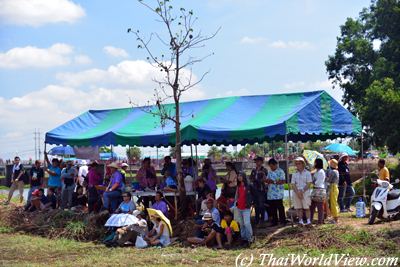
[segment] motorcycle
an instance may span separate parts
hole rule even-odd
[[[391,184],[390,182],[378,179],[376,182],[378,186],[376,187],[371,196],[371,200],[370,215],[369,219],[368,224],[373,225],[377,217],[383,220],[394,220],[400,217],[400,189],[393,189],[393,184],[397,184],[400,182],[399,178],[395,180],[395,183]]]

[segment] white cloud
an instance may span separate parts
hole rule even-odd
[[[91,58],[85,55],[78,55],[74,57],[74,61],[76,64],[83,65],[91,64],[92,62]]]
[[[244,37],[240,40],[241,45],[242,44],[265,44],[267,43],[267,39],[262,37],[254,37],[254,38],[246,36]]]
[[[281,40],[269,42],[267,38],[261,37],[250,37],[246,36],[242,38],[241,37],[240,43],[246,45],[262,45],[270,48],[279,49],[294,49],[299,50],[310,49],[314,47],[311,43],[304,41],[283,41]]]
[[[115,57],[120,57],[125,58],[129,57],[129,55],[124,49],[111,46],[105,46],[103,49],[104,52],[109,55]]]
[[[68,65],[72,63],[81,64],[88,64],[92,61],[88,56],[84,55],[78,55],[74,57],[73,47],[67,44],[61,43],[57,43],[47,48],[40,48],[32,46],[20,47],[16,47],[9,50],[3,53],[0,53],[0,68],[10,69],[31,68],[47,68],[51,67],[64,66]]]
[[[58,78],[62,81],[61,85],[54,84],[21,96],[8,99],[0,97],[0,125],[4,125],[0,132],[0,140],[5,139],[10,140],[10,144],[5,143],[0,152],[0,157],[4,156],[5,152],[9,152],[8,157],[16,151],[26,150],[26,142],[30,142],[33,148],[32,133],[35,128],[40,128],[43,133],[52,129],[90,109],[110,109],[130,106],[130,99],[136,105],[142,105],[152,103],[155,84],[151,79],[163,74],[147,62],[138,60],[139,61],[123,61],[116,65],[112,65],[105,69],[90,69],[80,72],[59,74]],[[182,101],[205,99],[205,94],[201,87],[195,87],[182,95]],[[20,137],[25,136],[25,144],[19,144]],[[5,129],[12,129],[12,133],[6,131]],[[28,115],[30,120],[25,120]],[[22,119],[24,123],[20,124]]]
[[[60,22],[73,23],[85,16],[85,12],[82,7],[69,0],[0,0],[0,21],[7,24],[34,26],[39,26],[50,23],[58,23]]]
[[[275,41],[269,44],[269,46],[273,48],[286,49],[308,49],[313,48],[313,45],[311,43],[303,41],[287,41],[287,42],[279,40],[280,41]]]
[[[146,61],[140,60],[131,61],[129,60],[125,60],[117,64],[109,66],[107,69],[99,69],[97,68],[89,69],[79,72],[71,72],[59,73],[56,77],[61,81],[63,85],[75,87],[85,86],[86,87],[96,87],[100,86],[107,87],[131,88],[133,86],[139,86],[142,88],[149,88],[153,89],[155,86],[153,79],[162,80],[165,74]],[[189,70],[182,70],[183,80],[189,77]],[[196,76],[193,74],[192,80],[196,81]]]

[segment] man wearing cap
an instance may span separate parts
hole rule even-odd
[[[189,237],[187,240],[190,244],[195,245],[201,245],[212,246],[214,243],[216,239],[217,235],[217,233],[219,233],[223,234],[224,232],[222,228],[217,224],[214,222],[212,214],[208,212],[206,212],[202,218],[202,220],[204,223],[198,236],[194,237]],[[220,238],[219,237],[217,241],[218,243],[218,248],[223,248],[222,243]]]
[[[119,170],[118,171],[119,167],[115,162],[108,165],[107,166],[111,171],[111,176],[109,185],[108,185],[106,190],[103,195],[103,205],[104,205],[103,209],[109,210],[110,212],[114,212],[117,208],[119,204],[119,199],[120,201],[123,185],[123,179],[122,175]]]
[[[73,161],[67,161],[67,165],[61,172],[62,187],[61,200],[61,208],[63,209],[72,207],[72,196],[75,189],[75,182],[77,174],[72,162]]]
[[[129,167],[129,165],[128,164],[124,162],[124,163],[121,164],[121,168],[120,171],[123,177],[123,183],[126,184],[126,179],[127,171]]]
[[[349,157],[347,153],[343,153],[339,159],[338,167],[339,175],[339,194],[338,199],[340,210],[340,212],[352,212],[351,205],[352,200],[355,193],[353,186],[352,188],[352,183],[350,175],[350,170],[348,164]]]
[[[255,207],[255,225],[263,223],[265,219],[265,203],[266,187],[265,183],[268,172],[266,168],[263,166],[264,158],[262,157],[256,157],[255,159],[256,167],[252,171],[250,177],[250,181],[253,188],[254,196],[253,196]]]
[[[301,157],[297,157],[295,160],[295,164],[297,169],[296,173],[293,174],[291,182],[292,188],[294,192],[293,197],[293,203],[298,215],[299,219],[299,225],[307,225],[311,224],[310,217],[310,209],[311,201],[310,190],[312,183],[312,177],[310,172],[305,169],[305,160]],[[306,222],[303,221],[303,211],[306,215]]]

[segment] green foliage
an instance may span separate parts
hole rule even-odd
[[[134,147],[127,148],[126,153],[127,157],[130,161],[133,160],[131,161],[136,161],[140,159],[141,157],[141,151],[139,147],[134,146]]]
[[[99,148],[99,152],[102,153],[111,153],[111,148],[110,148],[106,146],[103,146]]]
[[[223,154],[221,149],[220,149],[216,146],[212,146],[209,150],[207,154],[207,156],[213,160],[214,161],[219,161],[223,158],[222,157]]]
[[[378,146],[387,145],[390,151],[395,153],[400,151],[400,146],[396,141],[400,136],[400,119],[395,116],[400,108],[400,71],[400,2],[396,0],[378,0],[372,2],[371,6],[363,10],[357,19],[348,18],[345,24],[341,26],[341,33],[337,40],[336,52],[327,59],[326,65],[329,78],[344,91],[343,101],[352,112],[359,115],[365,126],[369,126],[373,134],[373,138]]]
[[[67,223],[66,227],[65,227],[68,232],[69,230],[70,235],[75,236],[83,235],[85,232],[85,227],[86,227],[84,222],[80,221],[71,221]]]

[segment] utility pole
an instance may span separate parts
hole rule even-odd
[[[35,127],[34,134],[34,146],[35,156],[35,160],[37,160],[37,134],[36,129]]]
[[[40,160],[41,158],[41,140],[40,135],[41,137],[40,129],[38,129],[38,158],[36,158]]]

